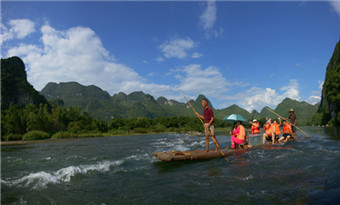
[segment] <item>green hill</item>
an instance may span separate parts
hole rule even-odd
[[[77,107],[80,106],[82,110],[87,112],[98,119],[109,119],[113,116],[115,111],[119,111],[120,107],[118,106],[114,107],[111,102],[110,104],[111,96],[105,91],[104,91],[98,87],[93,85],[88,86],[84,86],[76,82],[70,82],[66,83],[58,83],[60,84],[53,83],[49,83],[42,89],[41,93],[50,101],[58,99],[62,99],[66,107],[73,106]]]
[[[95,86],[85,86],[75,82],[71,82],[67,83],[62,83],[58,84],[54,83],[49,83],[41,92],[47,99],[52,100],[61,99],[65,102],[65,106],[81,106],[83,110],[89,112],[90,114],[98,119],[110,120],[112,117],[117,118],[133,118],[146,117],[150,118],[178,116],[194,116],[193,111],[187,103],[178,102],[174,100],[169,100],[163,97],[160,97],[156,100],[150,95],[139,91],[128,94],[122,93],[115,94],[111,97],[108,93]],[[283,102],[278,105],[275,111],[284,117],[288,117],[288,112],[291,108],[295,109],[299,120],[299,124],[306,124],[309,119],[316,111],[317,107],[304,102],[300,102],[286,98]],[[236,105],[232,105],[223,109],[215,109],[208,98],[208,105],[213,109],[216,119],[222,119],[226,116],[232,114],[239,114],[248,119],[252,118],[252,113]],[[190,100],[190,102],[197,112],[202,113],[202,109],[201,102],[203,98],[207,98],[203,95],[199,95],[195,100]],[[266,117],[276,118],[276,116],[264,108],[260,113],[255,112],[254,117],[259,119]]]
[[[289,115],[289,111],[291,108],[294,109],[298,122],[297,120],[298,125],[302,125],[307,124],[307,123],[314,114],[316,113],[317,109],[317,105],[312,105],[305,102],[301,102],[287,98],[286,98],[276,107],[275,112],[282,116],[283,117],[288,117]]]
[[[294,109],[296,115],[298,120],[297,121],[297,125],[307,125],[310,120],[312,116],[316,113],[318,105],[312,105],[305,102],[300,102],[289,98],[285,98],[275,109],[269,108],[275,111],[274,112],[278,114],[282,117],[287,118],[289,115],[289,111],[290,109]],[[259,114],[255,115],[255,118],[262,119],[266,117],[273,119],[277,119],[279,117],[278,116],[271,112],[265,107],[264,107]]]
[[[27,104],[32,104],[38,107],[41,103],[44,104],[48,104],[48,103],[44,96],[34,89],[33,86],[28,83],[27,78],[24,62],[20,58],[16,57],[10,57],[12,58],[2,59],[1,60],[1,110],[5,110],[9,108],[10,104],[16,104],[20,107],[24,107]]]
[[[221,119],[222,119],[228,115],[233,114],[239,114],[246,118],[246,119],[250,119],[252,114],[250,113],[246,110],[234,104],[226,108],[219,110],[215,111],[215,114],[216,118]]]
[[[326,73],[322,91],[321,101],[317,113],[313,117],[310,123],[316,124],[320,124],[324,125],[328,124],[338,126],[340,126],[340,40],[336,45],[332,56],[330,60],[326,69]]]

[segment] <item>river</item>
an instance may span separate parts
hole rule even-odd
[[[165,134],[77,139],[63,142],[53,142],[11,146],[3,146],[1,152],[1,204],[158,204],[279,204],[337,204],[340,200],[340,130],[335,128],[302,127],[313,138],[302,140],[303,134],[299,133],[299,139],[294,142],[271,146],[256,146],[246,151],[241,151],[228,157],[231,162],[226,162],[223,158],[197,161],[175,162],[161,162],[152,156],[153,152],[169,151],[174,150],[179,151],[205,149],[205,137],[189,136],[182,134]],[[230,146],[230,137],[218,132],[217,137],[220,147]],[[215,148],[211,141],[210,149]]]

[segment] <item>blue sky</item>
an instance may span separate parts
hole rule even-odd
[[[84,85],[96,85],[112,94],[120,92],[130,93],[134,91],[142,91],[152,95],[156,98],[163,96],[167,98],[185,102],[179,91],[180,88],[189,98],[194,99],[200,94],[207,96],[215,108],[221,109],[231,105],[236,104],[250,111],[254,109],[260,110],[265,106],[275,107],[286,97],[315,104],[320,101],[321,89],[327,65],[340,36],[340,1],[284,1],[278,2],[270,1],[248,2],[212,1],[163,2],[157,1],[139,1],[119,2],[115,1],[95,2],[91,1],[81,2],[58,1],[54,2],[21,2],[1,1],[1,57],[5,58],[16,55],[22,58],[26,65],[28,80],[39,92],[48,82],[63,82],[76,81]]]

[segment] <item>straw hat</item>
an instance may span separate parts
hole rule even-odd
[[[289,112],[293,112],[295,111],[291,108]]]

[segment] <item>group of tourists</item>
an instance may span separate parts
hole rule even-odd
[[[295,124],[296,126],[297,119],[293,109],[290,109],[290,114],[288,118],[282,118],[283,122],[279,116],[277,121],[266,118],[266,122],[263,126],[264,131],[263,135],[263,145],[267,141],[273,144],[277,143],[286,142],[290,139],[294,139],[294,135],[296,135]],[[216,144],[217,142],[214,131],[215,131],[214,124],[214,115],[212,109],[208,105],[207,98],[202,100],[203,111],[203,115],[201,115],[196,112],[195,113],[198,117],[204,119],[205,121],[206,150],[206,152],[209,152],[209,137],[210,135]],[[231,148],[235,148],[245,143],[246,141],[246,131],[241,121],[234,122],[234,123],[230,132],[231,138]],[[261,127],[259,122],[255,119],[249,122],[251,125],[250,134],[255,135],[261,135]],[[217,153],[217,147],[215,144],[215,150]],[[282,125],[282,130],[280,129]],[[290,120],[290,122],[287,121]]]
[[[265,132],[263,135],[263,144],[265,144],[265,141],[271,142],[273,144],[277,143],[286,142],[290,139],[294,139],[294,136],[296,133],[295,127],[297,119],[293,109],[290,109],[290,114],[288,118],[284,118],[282,124],[280,116],[278,119],[279,123],[275,120],[272,123],[271,119],[266,118],[266,122],[263,127],[263,128]],[[286,120],[290,119],[290,123]],[[281,124],[282,126],[282,131],[281,128]]]

